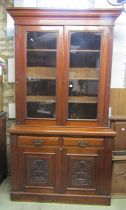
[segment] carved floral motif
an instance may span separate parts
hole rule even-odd
[[[91,160],[84,160],[80,159],[82,160],[72,160],[72,185],[75,186],[90,185],[91,183],[91,177],[92,167]]]
[[[33,182],[38,182],[43,184],[47,184],[48,182],[48,160],[43,159],[39,159],[33,160],[33,158],[30,162],[30,175]]]

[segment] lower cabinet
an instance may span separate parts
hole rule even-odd
[[[11,140],[11,147],[12,161],[13,163],[11,167],[12,169],[12,187],[11,198],[14,200],[21,200],[44,201],[53,201],[73,203],[84,203],[109,204],[110,200],[110,193],[111,167],[111,161],[107,161],[111,158],[111,143],[110,139],[98,138],[92,138],[58,137],[24,136],[15,136]]]
[[[103,178],[103,173],[104,167],[103,169],[104,161],[104,148],[103,150],[104,140],[102,139],[84,138],[80,139],[72,138],[64,138],[63,141],[64,146],[61,154],[63,170],[62,171],[62,186],[64,186],[63,192],[67,194],[89,194],[93,194],[97,195],[101,193],[103,194],[105,193],[104,188],[102,182],[105,177],[105,175]],[[97,147],[96,145],[97,142]]]

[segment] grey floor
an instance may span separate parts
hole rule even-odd
[[[68,209],[75,210],[126,210],[126,198],[116,199],[112,199],[111,204],[111,206],[102,206],[80,205],[66,204],[44,203],[26,202],[15,202],[10,200],[10,182],[8,177],[0,186],[0,210],[27,210],[25,209],[34,210],[32,209],[37,210],[65,210],[63,209],[68,210]]]

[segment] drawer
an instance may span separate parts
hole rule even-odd
[[[25,146],[41,146],[45,145],[46,147],[46,145],[53,146],[59,145],[60,141],[59,137],[46,137],[30,136],[19,136],[18,139],[18,145]]]
[[[104,139],[102,138],[63,138],[63,145],[66,146],[72,146],[87,147],[100,147],[104,146]]]

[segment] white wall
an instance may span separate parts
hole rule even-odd
[[[52,8],[68,8],[81,9],[85,8],[94,7],[94,4],[95,0],[61,0],[63,1],[59,0],[29,0],[31,1],[23,0],[14,0],[14,6],[17,7],[35,7]]]
[[[126,64],[125,66],[126,60],[126,13],[122,13],[120,17],[117,20],[115,25],[114,36],[113,54],[112,68],[111,85],[112,88],[126,88]]]

